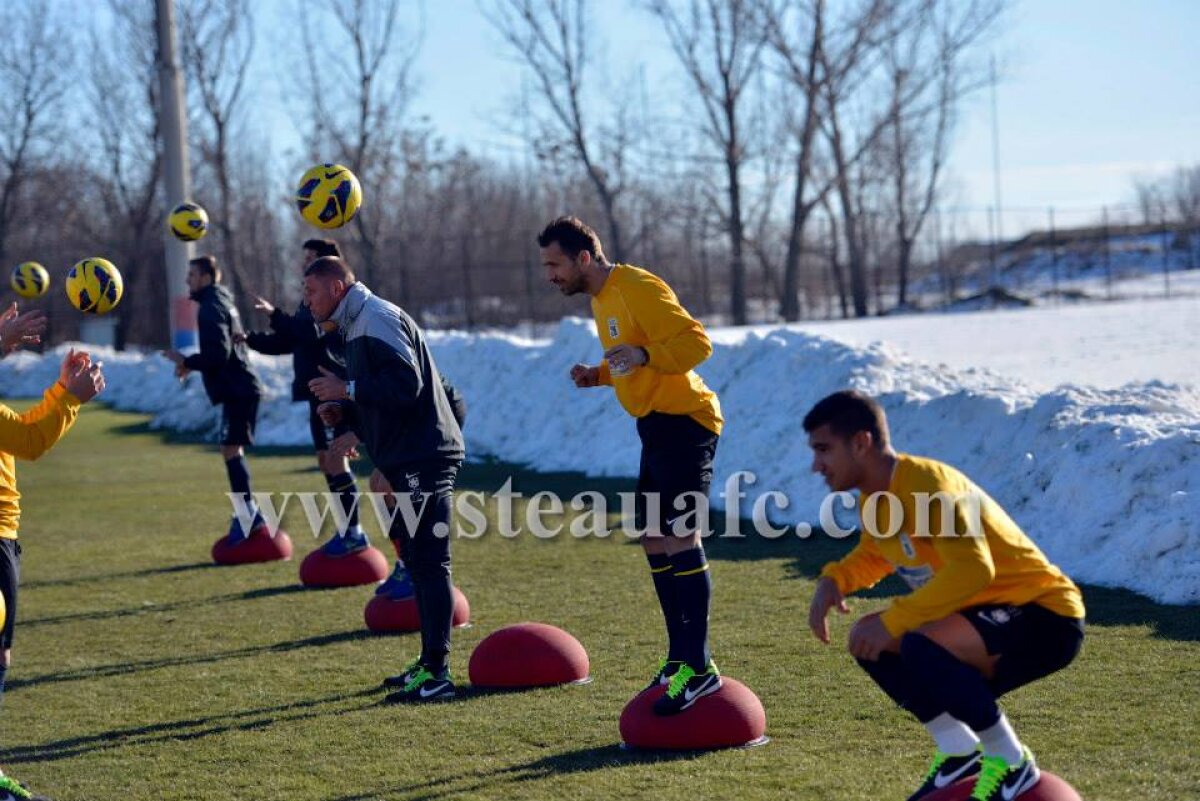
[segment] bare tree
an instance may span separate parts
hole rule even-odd
[[[621,260],[627,247],[621,212],[621,200],[626,187],[627,158],[637,131],[628,124],[604,125],[599,120],[586,85],[592,75],[590,46],[596,37],[590,26],[588,0],[495,0],[484,10],[488,19],[533,77],[540,102],[548,113],[541,122],[539,156],[547,160],[566,154],[581,167],[598,200],[605,219],[606,249],[613,260]],[[624,114],[619,107],[613,116],[619,120]]]
[[[883,64],[890,88],[890,112],[887,133],[880,142],[890,169],[891,196],[889,204],[894,217],[898,274],[898,305],[906,305],[913,250],[934,205],[948,154],[955,113],[961,98],[986,84],[983,67],[972,59],[972,49],[994,26],[1005,6],[1005,0],[912,0],[909,9],[898,8],[888,17],[892,33],[885,39]]]
[[[198,150],[216,184],[218,204],[211,222],[219,235],[222,261],[231,273],[239,299],[244,297],[246,285],[245,265],[241,264],[236,238],[235,220],[244,219],[234,208],[235,197],[243,193],[235,191],[231,163],[235,126],[244,107],[246,77],[254,47],[254,28],[247,0],[188,0],[180,5],[182,53],[188,88],[193,98],[192,108],[200,108],[199,125],[192,127]]]
[[[753,3],[748,0],[686,0],[682,9],[669,0],[648,0],[647,6],[661,21],[673,49],[697,92],[702,110],[701,123],[706,136],[720,151],[725,174],[727,228],[731,253],[730,272],[730,311],[733,324],[745,324],[748,318],[744,252],[745,234],[743,171],[748,158],[745,124],[746,94],[762,70],[766,33]]]
[[[90,207],[103,213],[83,216],[78,221],[96,243],[103,243],[124,275],[128,299],[118,307],[118,341],[162,342],[167,338],[167,319],[162,313],[167,301],[164,281],[155,272],[161,265],[162,240],[158,226],[163,220],[158,179],[163,165],[158,125],[158,82],[155,64],[156,43],[152,4],[129,4],[109,0],[111,23],[107,29],[92,30],[91,81],[86,90],[91,124],[85,127],[97,136],[99,147],[92,150],[97,200]]]
[[[6,261],[6,247],[18,197],[32,166],[47,160],[55,129],[51,123],[57,120],[62,103],[69,90],[73,49],[69,30],[58,13],[44,0],[31,0],[25,3],[10,4],[0,11],[0,20],[7,42],[0,50],[0,118],[5,122],[0,127],[0,265]]]
[[[783,65],[783,72],[793,91],[794,101],[787,104],[792,111],[790,124],[794,142],[791,210],[787,236],[787,249],[783,264],[780,314],[786,321],[794,321],[800,318],[799,296],[800,270],[807,224],[812,213],[825,197],[828,187],[812,192],[813,172],[819,119],[820,55],[825,33],[825,0],[786,0],[779,4],[769,0],[761,6],[770,43]]]
[[[302,0],[294,6],[301,33],[310,108],[300,128],[307,131],[311,158],[326,161],[345,159],[361,180],[367,200],[353,222],[360,250],[359,270],[366,281],[374,280],[381,262],[379,248],[388,221],[385,210],[395,194],[405,166],[404,143],[408,133],[405,123],[409,104],[415,92],[412,67],[422,39],[420,23],[412,34],[400,24],[400,0],[327,0],[320,7]],[[350,53],[350,58],[324,58],[319,55],[332,51]],[[319,47],[313,37],[319,31]]]

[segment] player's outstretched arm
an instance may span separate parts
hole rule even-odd
[[[818,581],[816,590],[810,604],[809,617],[809,626],[815,637],[825,644],[830,643],[830,637],[828,623],[828,614],[830,609],[836,607],[840,613],[847,614],[850,610],[836,582],[831,577],[823,577]]]

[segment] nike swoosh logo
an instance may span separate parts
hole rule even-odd
[[[1024,785],[1030,771],[1030,765],[1027,761],[1022,771],[1011,784],[1006,783],[1001,789],[1001,794],[1003,801],[1011,801],[1024,789]]]
[[[945,787],[954,782],[966,772],[976,765],[978,760],[976,759],[968,762],[961,766],[956,770],[948,774],[939,773],[934,776],[934,787],[940,789]]]
[[[443,690],[447,686],[448,682],[443,682],[433,687],[421,687],[419,693],[421,698],[427,698]]]
[[[694,691],[690,690],[685,690],[684,695],[685,701],[689,702],[696,698],[699,695],[705,692],[711,686],[712,682],[708,681],[699,688]]]

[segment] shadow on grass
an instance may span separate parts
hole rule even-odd
[[[583,773],[635,764],[649,764],[696,759],[713,752],[679,752],[627,751],[614,744],[555,754],[522,764],[482,772],[474,770],[451,776],[440,777],[412,783],[396,785],[355,794],[326,799],[325,801],[373,801],[380,798],[401,797],[409,801],[430,801],[462,794],[481,793],[488,797],[494,797],[498,787],[506,784],[515,785],[519,794],[519,784],[556,775]]]
[[[357,692],[333,695],[321,698],[243,711],[113,730],[38,744],[0,750],[0,761],[7,763],[26,763],[47,762],[67,759],[97,751],[200,739],[229,732],[261,730],[283,723],[300,721],[331,714],[325,708],[356,699],[374,696],[376,689],[365,689]],[[373,704],[363,704],[357,708],[338,710],[334,715],[366,708]]]
[[[197,600],[188,599],[163,603],[144,603],[137,606],[110,610],[100,610],[65,614],[19,620],[22,629],[50,625],[84,621],[106,620],[190,610],[204,606],[288,595],[310,591],[298,583],[275,587],[263,588],[228,594]]]
[[[22,581],[20,585],[22,589],[32,589],[50,587],[64,587],[82,584],[185,573],[218,569],[223,567],[212,562],[203,562],[179,565],[141,569],[141,570],[54,579],[47,579],[27,581]]]
[[[208,654],[194,654],[87,667],[45,674],[25,679],[14,679],[6,685],[13,690],[45,684],[53,684],[129,675],[154,670],[182,666],[216,663],[233,659],[243,659],[262,655],[283,653],[372,638],[377,636],[364,629],[316,636],[304,639],[266,645],[249,647]]]

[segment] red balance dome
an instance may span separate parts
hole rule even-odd
[[[269,535],[263,526],[253,532],[247,539],[234,546],[229,545],[227,536],[222,537],[214,543],[211,553],[214,562],[220,565],[246,564],[290,559],[292,555],[292,542],[284,529],[278,529],[274,536]]]
[[[320,547],[307,555],[300,566],[299,575],[301,583],[308,587],[343,587],[356,586],[381,582],[387,578],[390,568],[389,561],[379,549],[368,547],[350,554],[339,557],[329,557]]]
[[[376,595],[368,602],[364,610],[365,624],[370,631],[379,633],[420,631],[420,622],[415,600],[413,596],[398,600]],[[465,596],[457,586],[453,587],[454,607],[451,625],[458,627],[467,625],[470,619],[470,604]]]
[[[667,691],[665,686],[653,687],[640,693],[627,704],[621,716],[619,726],[622,741],[629,747],[657,750],[707,750],[752,745],[764,742],[766,718],[762,704],[754,693],[741,683],[728,677],[722,677],[722,687],[715,693],[699,700],[683,712],[672,716],[658,716],[653,711],[654,702]]]
[[[1081,801],[1081,797],[1066,781],[1055,775],[1043,770],[1039,782],[1018,796],[1019,801]],[[974,786],[976,778],[970,777],[926,796],[925,801],[968,801]]]
[[[469,660],[469,676],[472,684],[479,687],[512,689],[550,686],[587,680],[589,672],[589,658],[583,646],[569,633],[554,626],[542,623],[528,622],[514,625],[495,631],[479,643]]]

